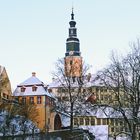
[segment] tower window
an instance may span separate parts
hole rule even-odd
[[[70,65],[74,64],[73,63],[72,59],[71,61],[70,59]]]

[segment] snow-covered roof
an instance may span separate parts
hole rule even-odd
[[[95,126],[78,126],[81,128],[85,130],[87,130],[94,135],[96,140],[108,140],[108,125],[97,125]]]
[[[48,86],[48,88],[55,88],[62,87],[62,85],[59,80],[53,80]]]
[[[36,76],[32,76],[26,80],[18,85],[19,86],[33,85],[44,85],[42,81],[40,81]]]
[[[32,91],[32,87],[31,86],[29,87],[25,87],[25,91],[23,92],[21,92],[21,87],[17,87],[13,93],[13,96],[33,96],[46,95],[52,98],[54,98],[54,96],[50,93],[45,90],[44,87],[40,86],[37,86],[37,90],[36,91]]]
[[[82,104],[81,106],[82,110],[81,110],[76,113],[75,112],[75,116],[95,116],[97,118],[123,118],[122,113],[119,111],[117,111],[110,107],[105,107],[107,106],[103,107],[95,107],[87,106],[86,104]],[[124,108],[124,111],[126,115],[130,118],[132,118],[131,113],[131,112],[130,108]]]
[[[51,88],[57,88],[64,87],[68,87],[67,83],[65,79],[61,79],[59,80],[57,79],[52,82],[53,83],[48,84],[48,88],[50,89]],[[75,88],[78,87],[79,87],[78,82],[71,82],[71,87]]]
[[[43,82],[38,79],[35,75],[34,72],[32,76],[32,77],[29,78],[17,86],[17,87],[13,93],[13,96],[33,96],[44,95],[48,96],[52,98],[54,98],[53,94],[48,92],[45,88]],[[33,91],[32,89],[35,85],[36,89],[36,90]],[[26,89],[23,91],[21,91],[21,87],[22,88]]]
[[[104,86],[99,78],[98,79],[96,74],[92,74],[90,79],[89,82],[87,77],[86,75],[83,81],[84,85],[83,83],[83,87],[99,86],[101,86],[99,87]],[[53,88],[64,87],[64,86],[66,82],[66,79],[65,81],[64,77],[57,79],[53,79],[53,80],[48,86],[48,88]],[[77,82],[75,82],[71,84],[71,86],[76,87],[78,85]]]

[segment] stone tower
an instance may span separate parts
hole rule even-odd
[[[78,38],[77,37],[77,28],[75,27],[76,25],[76,21],[75,23],[73,10],[72,8],[71,21],[69,22],[70,26],[69,31],[69,36],[66,41],[66,51],[64,60],[65,62],[65,75],[69,77],[81,77],[82,73],[82,59],[80,49],[80,43]]]

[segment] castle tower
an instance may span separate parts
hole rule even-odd
[[[65,75],[69,77],[81,77],[82,73],[82,59],[80,49],[80,43],[78,38],[77,37],[77,28],[74,26],[76,26],[76,22],[74,20],[74,15],[73,10],[72,8],[71,21],[69,22],[70,26],[69,31],[69,36],[66,41],[66,51],[64,61],[65,59]]]

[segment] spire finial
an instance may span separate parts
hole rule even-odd
[[[71,20],[74,20],[74,16],[73,9],[74,9],[72,5],[72,9]]]

